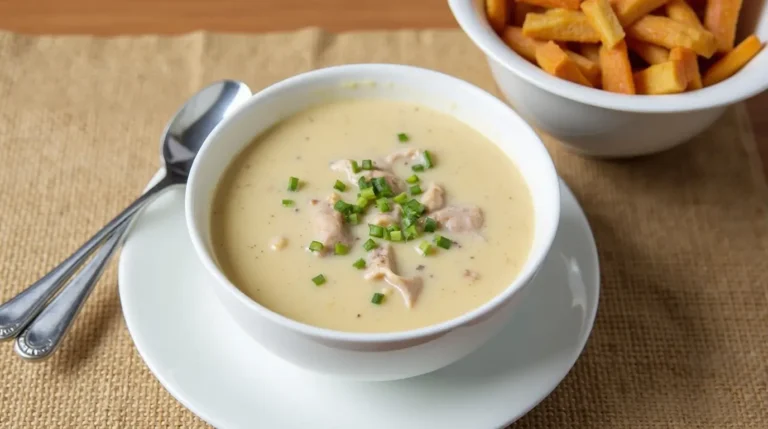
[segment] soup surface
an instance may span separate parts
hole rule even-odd
[[[351,332],[388,332],[415,329],[452,319],[489,301],[511,283],[527,259],[533,236],[533,208],[528,189],[513,163],[502,151],[474,129],[449,116],[421,106],[386,100],[349,100],[317,106],[286,119],[256,138],[229,166],[216,191],[212,213],[212,242],[217,262],[230,281],[261,305],[292,319],[319,327]],[[298,189],[289,191],[290,177],[299,178]]]

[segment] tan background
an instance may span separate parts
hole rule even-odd
[[[587,349],[563,384],[514,428],[767,428],[768,419],[768,192],[762,176],[755,137],[742,105],[732,109],[710,130],[683,146],[660,155],[622,162],[602,162],[578,158],[545,139],[560,172],[583,204],[593,228],[600,252],[603,280],[600,312]],[[228,36],[200,33],[170,38],[144,37],[114,39],[29,37],[0,33],[0,284],[0,301],[6,300],[53,266],[131,200],[157,168],[157,139],[166,120],[185,98],[210,79],[229,77],[245,80],[255,90],[295,73],[331,64],[379,61],[408,63],[445,71],[493,91],[493,84],[481,55],[458,30],[370,32],[338,36],[317,29],[257,36]],[[152,377],[134,349],[121,316],[114,265],[106,274],[59,353],[50,360],[34,366],[15,358],[8,343],[0,348],[0,428],[43,427],[196,427],[205,425],[173,400]],[[162,22],[128,12],[148,12],[124,2],[126,10],[89,18],[81,12],[83,27],[114,18],[116,32],[162,31]],[[0,25],[36,21],[23,16],[45,16],[45,8],[14,3],[0,3]],[[343,14],[308,14],[317,22],[355,23],[355,10],[365,4],[383,12],[395,2],[357,0]],[[158,16],[171,17],[170,6],[181,2],[155,1]],[[442,2],[435,2],[436,14],[422,13],[425,18],[447,13]],[[217,15],[198,11],[200,26]],[[318,8],[321,2],[303,2],[297,7]],[[69,9],[92,3],[72,0]],[[120,27],[121,19],[135,26]]]
[[[457,27],[445,0],[66,0],[0,0],[0,29],[33,34],[83,34],[106,35],[133,34],[174,34],[200,30],[249,33],[292,30],[312,26],[335,32],[353,30],[422,28],[452,28]],[[768,163],[768,93],[763,93],[746,103],[764,166]]]

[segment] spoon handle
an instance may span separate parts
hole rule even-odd
[[[127,208],[113,219],[75,252],[42,278],[8,301],[0,306],[0,340],[6,340],[17,336],[41,311],[45,305],[56,294],[76,270],[82,266],[95,249],[109,237],[120,226],[126,224],[129,219],[142,208],[147,201],[169,186],[180,182],[171,175],[167,175],[141,196]]]
[[[16,339],[15,350],[20,357],[27,360],[40,360],[49,356],[55,351],[96,284],[100,278],[109,261],[119,247],[120,242],[130,222],[123,222],[98,250],[93,258],[79,271],[72,278],[63,289],[32,321]]]

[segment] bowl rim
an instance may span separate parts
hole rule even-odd
[[[630,95],[613,93],[584,86],[549,75],[519,55],[505,44],[473,6],[476,0],[448,0],[449,6],[459,25],[476,46],[485,53],[487,57],[536,87],[571,100],[594,106],[627,112],[650,113],[685,112],[712,108],[732,104],[748,98],[768,89],[768,73],[764,79],[745,80],[732,77],[712,86],[694,91],[669,95]],[[768,55],[764,52],[757,55]]]
[[[550,251],[558,228],[560,216],[560,197],[559,180],[554,163],[540,138],[528,124],[506,104],[489,93],[467,82],[452,76],[432,70],[411,66],[395,64],[349,64],[313,70],[299,74],[276,83],[258,92],[215,127],[204,143],[198,155],[201,159],[210,151],[224,129],[236,122],[239,117],[248,115],[253,106],[297,85],[301,86],[314,80],[322,80],[332,77],[374,80],[370,76],[401,74],[447,80],[458,91],[468,92],[471,97],[478,100],[479,104],[505,110],[505,114],[516,120],[530,136],[529,148],[541,159],[542,174],[550,179],[552,189],[548,197],[554,212],[549,223],[543,225],[541,239],[543,244],[536,253],[534,248],[528,256],[527,270],[520,272],[509,285],[487,302],[459,316],[440,323],[406,331],[376,333],[348,332],[318,327],[294,320],[269,309],[249,297],[229,281],[214,261],[196,224],[194,213],[199,192],[196,192],[197,172],[201,162],[194,163],[185,192],[185,218],[190,237],[198,257],[208,272],[215,276],[212,280],[251,312],[255,312],[278,325],[293,331],[324,340],[365,344],[377,344],[417,340],[441,335],[459,327],[477,322],[502,306],[533,279]]]

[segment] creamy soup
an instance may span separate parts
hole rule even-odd
[[[292,116],[256,138],[228,168],[217,189],[212,210],[212,241],[217,262],[229,280],[259,304],[294,320],[319,327],[352,332],[388,332],[415,329],[452,319],[489,301],[511,283],[526,261],[533,237],[533,211],[530,193],[516,167],[503,152],[474,129],[447,115],[418,105],[382,100],[352,100],[321,105]]]

